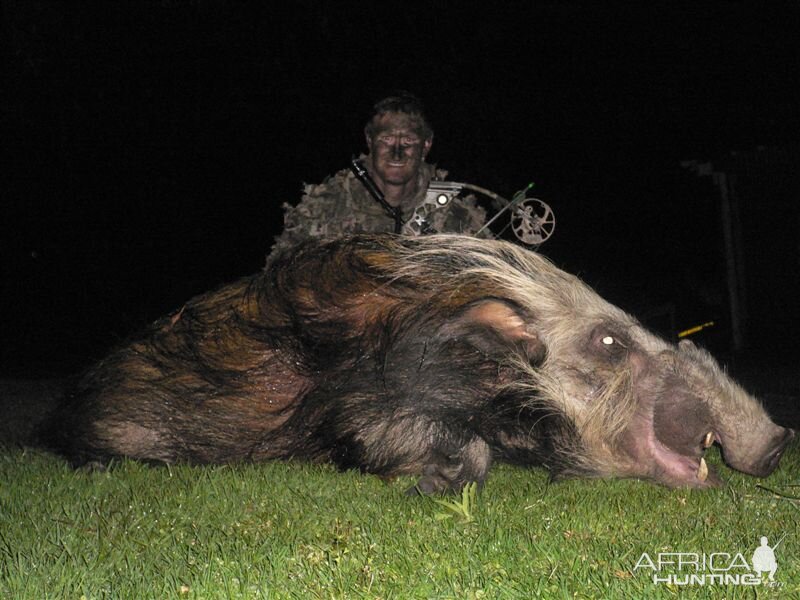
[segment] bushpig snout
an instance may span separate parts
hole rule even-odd
[[[795,434],[793,430],[781,427],[770,423],[768,433],[761,431],[757,434],[762,443],[755,442],[752,434],[749,439],[723,432],[720,439],[724,461],[729,467],[750,475],[761,477],[765,477],[772,473],[777,467],[787,446],[793,439]]]
[[[795,436],[795,432],[791,429],[781,428],[782,429],[767,448],[764,454],[751,465],[732,466],[745,473],[760,477],[765,477],[771,474],[777,467],[781,459],[786,448]]]

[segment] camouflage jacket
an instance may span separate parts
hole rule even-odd
[[[378,233],[394,231],[394,221],[348,168],[328,178],[319,185],[304,185],[304,194],[299,204],[295,206],[284,203],[284,230],[275,240],[272,252],[289,247],[310,238],[327,238],[356,233]],[[473,195],[462,198],[457,197],[445,207],[430,214],[428,218],[430,225],[439,232],[474,235],[485,224],[486,211],[477,204]],[[404,223],[412,216],[415,208],[421,204],[425,197],[429,182],[433,180],[443,180],[448,172],[424,162],[420,169],[417,196],[401,209]]]

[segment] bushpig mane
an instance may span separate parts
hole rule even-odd
[[[292,315],[295,336],[305,338],[298,328],[307,326],[309,319],[330,328],[333,321],[343,338],[382,339],[399,335],[397,328],[417,327],[421,312],[434,323],[453,318],[467,306],[484,299],[505,300],[525,317],[526,325],[544,346],[544,361],[534,362],[523,352],[507,353],[501,360],[516,376],[488,392],[504,398],[516,398],[508,404],[535,412],[542,421],[528,422],[527,428],[544,427],[537,435],[546,440],[547,467],[553,475],[607,476],[619,469],[620,457],[613,443],[636,409],[628,368],[615,374],[590,404],[565,390],[557,373],[567,365],[552,365],[559,360],[546,351],[548,347],[575,347],[584,342],[584,322],[603,323],[611,312],[614,318],[635,325],[633,318],[603,300],[576,277],[558,269],[542,255],[505,243],[494,243],[458,236],[438,235],[408,240],[402,237],[358,238],[330,242],[323,250],[327,255],[321,272],[308,270],[320,264],[318,246],[293,253],[289,262],[276,261],[262,294],[272,302],[282,297],[285,312]],[[359,341],[354,354],[364,353],[367,349]],[[290,300],[299,297],[309,301],[292,305]],[[313,283],[320,280],[328,282],[321,289]],[[327,348],[320,359],[329,360]],[[317,330],[308,339],[318,339]]]

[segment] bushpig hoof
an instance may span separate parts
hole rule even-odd
[[[459,492],[467,483],[476,482],[481,488],[491,465],[491,452],[487,443],[482,438],[474,438],[457,453],[439,456],[438,460],[425,464],[422,471],[422,477],[418,480],[417,484],[406,491],[408,495],[422,494],[427,495],[450,492]]]

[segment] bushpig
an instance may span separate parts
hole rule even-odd
[[[77,466],[124,456],[154,462],[220,463],[290,458],[326,462],[383,476],[419,475],[415,490],[428,493],[459,489],[467,482],[483,483],[494,460],[546,468],[552,477],[639,477],[669,486],[708,487],[722,482],[702,458],[710,444],[720,444],[726,465],[745,473],[764,477],[774,470],[794,432],[775,425],[760,404],[725,374],[709,353],[687,342],[674,345],[647,331],[637,320],[540,255],[505,242],[450,235],[413,237],[352,236],[325,242],[310,242],[275,257],[264,271],[191,300],[87,371],[39,436]]]

